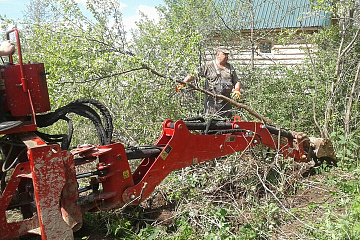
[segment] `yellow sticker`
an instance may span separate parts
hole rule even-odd
[[[226,135],[225,143],[226,142],[234,142],[235,140],[235,136],[231,135]]]
[[[171,146],[167,146],[163,152],[160,154],[162,155],[160,155],[163,160],[165,160],[170,153],[172,149],[172,147]]]
[[[169,153],[163,152],[162,151],[161,155],[160,155],[163,160],[165,160],[167,158],[168,154]]]
[[[125,179],[129,177],[130,177],[129,170],[127,170],[123,172],[123,178]]]

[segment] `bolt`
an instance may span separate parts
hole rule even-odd
[[[131,194],[130,197],[131,200],[134,200],[136,198],[135,194]]]
[[[225,147],[221,144],[219,147],[220,151],[223,152],[224,148]]]
[[[256,140],[254,140],[253,143],[256,144],[259,142]]]

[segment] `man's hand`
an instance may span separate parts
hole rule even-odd
[[[193,82],[191,81],[195,80],[195,77],[191,75],[187,75],[184,79],[183,81],[186,83]]]
[[[235,100],[241,100],[242,98],[242,94],[241,94],[239,89],[235,89],[232,93],[232,98]]]
[[[3,56],[10,55],[14,54],[15,50],[15,48],[14,44],[11,43],[10,40],[6,40],[2,42],[0,46],[0,56]]]
[[[191,75],[187,75],[184,79],[183,81],[186,83],[188,83],[194,80],[195,78],[195,77]],[[175,90],[178,92],[182,90],[182,89],[186,87],[186,84],[181,83],[179,84],[176,86],[175,85]]]

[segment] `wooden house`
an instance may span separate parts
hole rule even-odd
[[[232,49],[231,60],[239,66],[245,66],[264,67],[274,65],[278,65],[293,66],[301,63],[305,60],[308,51],[316,51],[316,46],[306,43],[301,34],[312,34],[322,29],[330,24],[330,18],[328,14],[322,11],[316,11],[311,8],[311,0],[252,0],[251,5],[243,6],[239,13],[241,20],[229,26],[239,31],[239,37],[227,44]],[[293,36],[292,40],[285,43],[278,42],[279,36],[286,36],[290,31]],[[226,0],[231,3],[226,6],[230,8],[240,7],[235,5],[236,0]],[[232,24],[229,18],[229,24]]]

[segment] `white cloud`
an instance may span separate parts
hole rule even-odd
[[[88,0],[75,0],[75,2],[82,4],[84,6],[86,6],[86,1]]]
[[[158,13],[155,7],[148,6],[144,5],[139,5],[135,15],[123,18],[123,22],[125,31],[129,32],[132,28],[133,30],[137,28],[136,23],[138,21],[141,19],[141,13],[142,13],[148,17],[151,20],[158,22],[160,18]]]
[[[128,5],[122,2],[120,2],[120,10],[122,10],[126,8],[127,6],[128,8]]]
[[[148,18],[155,21],[156,22],[160,21],[159,20],[159,15],[155,7],[152,7],[144,5],[140,5],[137,12],[138,12],[138,15],[140,15],[140,12],[144,13]]]

